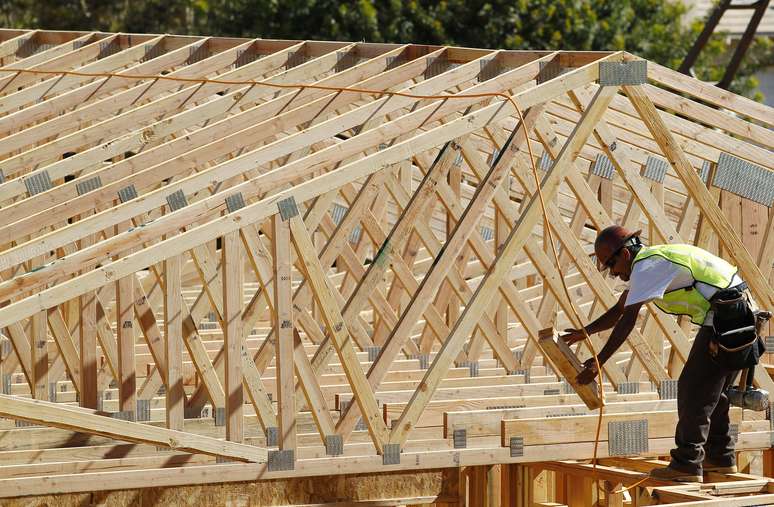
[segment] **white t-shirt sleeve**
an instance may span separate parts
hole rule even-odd
[[[629,306],[634,304],[648,302],[655,299],[661,298],[673,282],[681,273],[682,267],[669,261],[662,257],[658,256],[654,256],[640,261],[635,264],[630,277],[630,283],[629,292],[624,306]]]

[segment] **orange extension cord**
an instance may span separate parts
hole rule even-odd
[[[44,75],[54,75],[99,78],[112,78],[140,80],[166,80],[180,82],[202,84],[208,83],[226,85],[261,86],[282,89],[312,89],[342,93],[358,93],[379,96],[393,96],[425,100],[437,100],[499,97],[509,102],[514,108],[519,118],[520,125],[525,125],[522,111],[511,95],[500,92],[493,92],[470,94],[442,95],[424,95],[399,92],[350,87],[340,87],[311,84],[282,84],[251,80],[231,80],[200,78],[189,78],[159,75],[145,75],[135,74],[131,75],[112,73],[95,73],[59,70],[14,69],[0,66],[0,72],[24,73]],[[598,390],[602,402],[597,423],[592,463],[593,467],[592,475],[599,491],[601,489],[597,476],[597,458],[605,403],[602,370],[597,353],[584,326],[581,325],[586,342],[594,358],[599,380]],[[557,270],[561,268],[548,216],[529,135],[525,134],[529,157],[544,220],[544,231],[547,233]],[[565,294],[577,322],[582,324],[582,319],[574,306],[564,277],[560,277]],[[648,476],[630,486],[610,493],[619,494],[634,488],[647,480]]]

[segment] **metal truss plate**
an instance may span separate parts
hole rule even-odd
[[[553,159],[547,151],[544,151],[540,158],[538,162],[538,169],[544,171],[548,171],[548,170],[553,162]]]
[[[774,206],[774,173],[759,166],[725,153],[721,153],[717,165],[712,184],[717,187],[731,192],[769,207]]]
[[[625,62],[599,62],[599,84],[602,86],[616,86],[639,85],[647,83],[647,60],[636,60]]]
[[[766,412],[766,416],[769,421],[770,427],[770,447],[774,447],[774,403],[770,402],[768,410]]]
[[[274,447],[278,446],[279,442],[279,431],[278,427],[266,427],[266,445],[269,447]]]
[[[341,435],[325,435],[325,443],[326,455],[332,456],[336,456],[343,455],[343,439]]]
[[[245,202],[243,196],[241,192],[236,193],[226,197],[225,202],[228,212],[231,213],[245,207]]]
[[[192,64],[205,59],[209,57],[210,53],[207,44],[201,44],[201,45],[194,47],[189,48],[189,57],[186,62],[188,64]]]
[[[0,184],[4,183],[5,181],[5,177],[3,172],[0,168]]]
[[[642,454],[648,452],[648,422],[645,418],[640,420],[626,421],[612,421],[608,423],[608,452],[610,456],[622,456]]]
[[[678,380],[669,379],[667,380],[662,380],[658,390],[660,399],[677,399],[678,391]]]
[[[299,213],[297,205],[295,200],[292,196],[278,202],[277,204],[280,215],[282,220],[286,221],[293,217],[297,216]]]
[[[391,56],[386,58],[386,70],[390,70],[399,66],[403,65],[407,61],[404,57],[400,56]]]
[[[167,203],[171,211],[176,211],[185,207],[189,204],[188,203],[184,193],[182,190],[177,190],[171,194],[166,197]]]
[[[224,407],[216,407],[214,411],[214,426],[225,426],[226,412]]]
[[[117,412],[111,413],[111,417],[115,419],[119,419],[121,420],[135,422],[135,411],[119,411]]]
[[[774,336],[767,336],[764,338],[765,342],[765,348],[767,353],[774,353]]]
[[[438,56],[434,57],[426,57],[426,69],[424,75],[424,79],[429,79],[442,73],[443,73],[448,65],[448,59],[444,56]]]
[[[104,405],[105,395],[104,391],[97,391],[97,400],[96,410],[100,411],[104,411]]]
[[[544,391],[544,395],[559,395],[560,393],[560,389],[556,388],[551,388],[553,389],[545,389]]]
[[[640,392],[640,386],[639,382],[623,382],[618,384],[618,394],[636,394]]]
[[[350,51],[337,51],[336,54],[337,58],[337,62],[335,68],[335,72],[341,72],[357,64],[360,59]]]
[[[615,172],[615,168],[612,162],[606,155],[602,154],[598,154],[597,157],[591,167],[591,173],[597,176],[607,179],[612,179]]]
[[[486,410],[506,410],[515,409],[526,408],[526,405],[522,404],[517,404],[515,405],[502,405],[486,406]]]
[[[708,181],[710,172],[711,164],[710,162],[705,160],[702,164],[702,168],[699,172],[699,176],[702,181],[706,184]]]
[[[558,59],[555,59],[548,62],[539,62],[539,71],[535,82],[539,85],[559,76],[567,70],[559,64]]]
[[[510,452],[510,457],[520,457],[524,456],[524,439],[521,435],[516,437],[511,437],[509,442]]]
[[[10,374],[3,374],[2,377],[2,393],[9,395],[13,393],[11,393],[12,375]]]
[[[384,447],[382,456],[383,460],[383,465],[391,465],[400,464],[400,452],[401,454],[400,444],[385,444]]]
[[[118,191],[118,195],[119,199],[123,204],[138,197],[138,194],[134,185],[130,185],[123,188]]]
[[[738,424],[730,424],[729,427],[729,434],[731,437],[733,442],[734,442],[738,441],[739,433],[740,429]]]
[[[150,421],[151,415],[150,400],[137,400],[136,421]]]
[[[287,450],[273,450],[268,452],[268,471],[272,472],[277,471],[288,471],[294,469],[294,450],[289,449]]]
[[[571,384],[565,379],[562,380],[561,392],[564,394],[571,394],[575,393],[575,390]]]
[[[107,42],[100,42],[100,51],[97,58],[100,59],[105,58],[114,54],[118,53],[121,49],[120,45],[115,40]]]
[[[670,164],[665,160],[651,155],[647,158],[644,171],[642,176],[658,183],[663,183],[666,174]]]
[[[40,426],[35,423],[29,421],[16,419],[15,423],[15,427],[18,428],[22,428],[35,427]]]
[[[467,448],[467,434],[466,429],[453,429],[453,445],[455,449],[463,448]]]
[[[368,429],[362,417],[359,417],[354,429],[356,431],[367,431]]]
[[[24,183],[30,196],[33,196],[42,192],[49,190],[52,186],[48,171],[44,170],[29,175],[24,178]]]
[[[572,417],[582,415],[586,415],[584,414],[579,414],[568,412],[564,412],[566,413],[556,413],[546,414],[545,418],[553,418]]]
[[[303,51],[296,51],[288,55],[286,65],[286,70],[289,70],[304,63],[308,61],[308,57],[304,53]]]
[[[494,237],[494,231],[491,227],[481,226],[480,229],[480,233],[484,241],[490,241],[495,238]]]
[[[464,159],[463,155],[461,151],[459,151],[456,155],[453,164],[456,167],[461,167],[463,163]],[[499,150],[495,149],[492,156],[492,161],[496,158],[498,151]]]
[[[480,71],[478,77],[478,82],[483,82],[495,78],[503,72],[503,68],[500,63],[498,57],[493,57],[480,60]]]
[[[253,62],[260,59],[263,55],[256,52],[251,49],[243,49],[237,51],[237,56],[234,63],[234,69],[238,68]]]
[[[140,61],[145,62],[153,59],[164,54],[164,43],[157,43],[152,45],[147,43],[144,47],[145,53]]]
[[[469,370],[469,376],[472,377],[478,377],[479,375],[479,364],[476,360],[476,362],[472,362],[468,364]]]
[[[10,341],[11,340],[3,339],[1,340],[0,341],[0,358],[4,358],[11,354],[12,349],[12,345]]]
[[[57,383],[55,382],[50,382],[48,385],[49,397],[49,401],[54,402],[56,402],[57,396]]]
[[[79,196],[95,190],[102,186],[101,178],[98,175],[83,181],[76,183],[76,189]]]
[[[381,347],[379,346],[369,346],[368,348],[367,346],[368,361],[371,362],[375,362],[378,357],[378,356],[381,351]]]
[[[419,360],[419,365],[420,369],[424,370],[429,368],[429,354],[419,354],[414,357]]]

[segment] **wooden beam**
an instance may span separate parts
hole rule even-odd
[[[540,331],[540,338],[538,343],[546,358],[550,360],[558,372],[562,374],[567,382],[572,386],[575,391],[581,398],[589,409],[593,410],[603,406],[603,401],[600,396],[598,385],[596,381],[583,385],[577,383],[576,378],[583,368],[580,362],[566,343],[561,339],[553,328],[547,328]]]
[[[296,432],[295,421],[296,413],[294,363],[294,347],[291,268],[292,259],[290,227],[288,222],[278,214],[272,218],[273,229],[274,295],[274,333],[276,344],[276,354],[279,436],[280,450],[292,450],[296,448]]]
[[[233,231],[224,236],[222,246],[223,309],[225,360],[225,387],[226,401],[225,405],[226,417],[226,439],[235,442],[242,442],[244,438],[244,422],[243,415],[244,399],[242,366],[243,362],[242,351],[244,344],[242,325],[243,287],[243,265],[241,251],[240,231]]]

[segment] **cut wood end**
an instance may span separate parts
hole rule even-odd
[[[539,330],[538,334],[539,340],[550,339],[554,339],[558,338],[558,334],[553,327],[550,327]]]

